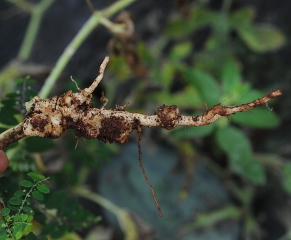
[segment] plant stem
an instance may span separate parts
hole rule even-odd
[[[57,79],[71,58],[79,47],[93,30],[101,22],[103,18],[107,18],[124,8],[136,0],[122,0],[116,2],[106,9],[100,12],[96,12],[90,17],[77,34],[65,49],[64,51],[58,60],[54,68],[51,73],[45,81],[44,85],[39,93],[40,98],[46,98],[57,80]]]
[[[5,0],[15,5],[20,8],[24,11],[31,12],[33,12],[34,6],[33,4],[29,3],[25,0]]]
[[[72,190],[73,192],[74,193],[86,199],[88,199],[100,205],[108,210],[114,214],[118,216],[121,212],[123,210],[117,206],[110,201],[96,193],[94,193],[87,189],[82,186],[78,187],[77,187]]]
[[[55,0],[42,0],[40,3],[34,6],[33,7],[30,12],[31,12],[31,16],[30,20],[25,36],[18,54],[18,59],[22,61],[26,61],[29,57],[36,38],[37,34],[38,33],[41,21],[43,15],[48,8],[54,1]]]

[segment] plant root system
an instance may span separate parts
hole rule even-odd
[[[142,165],[140,145],[141,137],[141,126],[158,126],[170,130],[178,126],[202,126],[210,124],[219,118],[254,108],[259,106],[266,105],[269,100],[279,96],[283,93],[279,90],[277,90],[269,93],[263,97],[253,101],[254,102],[229,107],[218,104],[210,109],[206,109],[205,113],[199,116],[181,116],[179,109],[176,105],[169,106],[163,105],[158,108],[157,114],[151,115],[147,115],[136,113],[131,113],[125,110],[123,106],[115,109],[106,109],[105,106],[108,101],[103,95],[100,100],[105,104],[100,108],[93,108],[92,99],[92,94],[103,77],[104,71],[109,61],[109,57],[106,56],[100,67],[98,75],[90,87],[75,93],[70,90],[67,93],[47,99],[41,99],[37,96],[30,101],[26,103],[27,113],[23,122],[12,128],[0,134],[0,149],[6,148],[12,143],[29,136],[37,136],[45,138],[58,138],[67,129],[75,129],[75,135],[77,138],[98,139],[106,143],[118,142],[122,144],[127,142],[130,133],[137,129],[139,136],[138,144],[140,165],[146,180],[151,189],[153,197],[158,208],[159,213],[161,216],[161,211],[158,203],[155,197],[153,189],[149,181],[146,176],[145,171]]]

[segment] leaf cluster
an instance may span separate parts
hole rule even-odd
[[[43,201],[44,195],[50,193],[50,189],[43,183],[49,180],[42,175],[31,172],[27,174],[30,179],[28,180],[22,180],[20,183],[21,188],[15,191],[11,191],[12,184],[9,178],[0,178],[1,193],[3,204],[6,203],[6,204],[2,209],[0,213],[1,217],[0,222],[1,226],[3,227],[0,233],[0,239],[22,239],[26,235],[25,239],[46,239],[45,237],[41,237],[37,238],[31,231],[32,222],[34,217],[33,201]],[[11,197],[12,192],[13,194]],[[6,197],[10,196],[9,198]]]

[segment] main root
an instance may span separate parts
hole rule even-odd
[[[254,108],[259,106],[266,105],[269,100],[283,94],[280,90],[273,91],[262,97],[250,103],[229,107],[218,104],[213,107],[200,116],[181,116],[179,109],[176,105],[170,106],[161,105],[158,109],[157,114],[149,115],[128,112],[122,106],[115,109],[106,109],[105,106],[108,100],[103,96],[100,100],[104,102],[104,106],[100,108],[93,108],[92,99],[92,94],[102,79],[106,67],[110,59],[106,56],[100,67],[98,75],[90,87],[75,93],[70,90],[66,93],[60,96],[55,96],[49,99],[41,99],[37,96],[33,98],[30,102],[26,103],[26,107],[27,113],[23,122],[12,128],[0,134],[0,149],[6,148],[11,144],[25,137],[33,136],[37,136],[45,138],[58,138],[67,129],[75,129],[75,134],[77,138],[98,139],[107,143],[118,142],[123,144],[127,141],[130,133],[136,129],[139,134],[139,153],[140,165],[146,180],[151,189],[153,197],[161,215],[160,207],[155,197],[153,189],[147,178],[141,162],[140,140],[141,140],[140,131],[142,126],[158,126],[170,130],[178,126],[202,126],[210,124],[219,118]]]

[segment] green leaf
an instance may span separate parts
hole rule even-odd
[[[25,195],[25,191],[24,193],[23,190],[17,190],[14,194],[14,196],[19,197]]]
[[[12,197],[11,199],[10,197],[9,203],[13,205],[20,205],[21,204],[21,200],[17,197]]]
[[[238,34],[250,49],[256,52],[262,53],[265,52],[277,50],[285,44],[285,38],[282,32],[274,27],[275,26],[253,26],[249,27],[243,28],[238,29]]]
[[[291,195],[291,163],[287,163],[285,164],[284,165],[283,170],[283,174],[282,185],[285,191],[290,195]]]
[[[4,216],[9,215],[10,211],[10,209],[6,207],[5,207],[1,210],[1,214],[4,218]]]
[[[34,211],[29,207],[24,207],[23,210],[23,212],[29,215],[33,215],[34,213]],[[32,220],[32,219],[31,218],[31,220]]]
[[[248,138],[239,130],[233,127],[228,127],[224,128],[220,128],[216,133],[216,142],[221,148],[228,156],[230,162],[230,166],[233,171],[237,173],[256,184],[264,184],[266,180],[265,171],[261,163],[260,163],[253,158],[252,153],[251,145]]]
[[[22,214],[21,215],[20,214],[22,221],[26,221],[28,217],[28,215],[26,214]]]
[[[38,191],[33,191],[32,194],[32,196],[36,199],[40,201],[42,201],[44,198],[42,193]]]
[[[37,186],[37,189],[41,192],[46,194],[50,193],[50,190],[45,184],[41,184]]]
[[[16,239],[20,239],[22,236],[23,225],[24,226],[22,223],[17,223],[19,224],[15,224],[13,227],[13,235],[14,235]]]
[[[220,99],[220,90],[216,80],[210,75],[208,73],[195,69],[188,69],[183,72],[185,79],[198,89],[199,93],[201,96],[202,100],[206,102],[206,103],[209,107],[210,108],[214,105],[218,103]]]
[[[26,187],[32,187],[33,185],[34,184],[30,181],[26,180],[22,180],[20,183],[21,186]]]
[[[31,215],[29,216],[28,217],[27,221],[28,223],[31,222],[33,220],[33,216]]]
[[[21,239],[22,235],[22,232],[17,232],[15,234],[14,232],[15,239],[18,239],[16,240]]]
[[[171,50],[170,53],[171,60],[172,58],[175,61],[180,60],[186,57],[190,54],[191,54],[193,46],[192,42],[188,41],[183,42],[175,45],[174,46]]]
[[[247,126],[258,128],[274,128],[278,126],[280,122],[280,121],[276,114],[268,109],[266,108],[261,107],[253,110],[248,111],[239,113],[236,113],[236,115],[231,115],[231,119],[233,122]]]
[[[241,77],[240,71],[237,64],[236,63],[233,59],[228,59],[230,60],[226,61],[223,67],[222,72],[222,81],[223,91],[224,95],[228,95],[232,94],[236,86],[240,83]]]
[[[43,175],[32,172],[28,173],[27,175],[33,179],[33,180],[37,182],[45,179],[45,175],[44,177]]]
[[[15,215],[13,220],[15,223],[20,222],[22,221],[21,216],[17,215]]]

